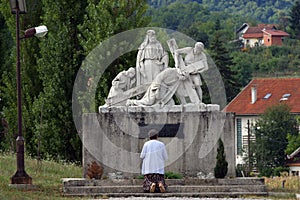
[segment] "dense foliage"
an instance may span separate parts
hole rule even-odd
[[[300,134],[296,134],[296,135],[289,133],[288,133],[287,137],[288,143],[287,147],[285,151],[286,154],[289,155],[299,148],[300,140]],[[300,117],[298,116],[296,116],[297,124],[300,125]]]
[[[269,176],[273,175],[278,167],[284,166],[286,158],[285,153],[288,143],[287,135],[297,136],[299,132],[296,120],[294,116],[290,114],[290,108],[285,104],[279,104],[268,108],[257,122],[254,128],[255,132],[255,136],[256,140],[252,149],[253,151],[253,155],[257,168],[262,176]]]
[[[226,154],[225,154],[223,141],[219,138],[218,143],[217,153],[216,160],[216,165],[214,169],[214,176],[217,178],[223,178],[227,175],[228,169],[228,162],[226,160]]]
[[[176,3],[186,4],[192,2],[199,4],[206,8],[210,11],[216,12],[220,12],[233,13],[238,16],[244,16],[250,18],[250,19],[259,21],[263,23],[276,23],[280,20],[286,16],[289,9],[293,4],[294,0],[212,0],[153,0],[149,0],[149,2],[154,8],[158,8],[163,7]]]
[[[290,24],[290,29],[291,33],[294,38],[300,39],[300,8],[300,1],[296,1],[294,6],[291,8],[290,12],[290,16],[289,20]]]
[[[240,84],[237,80],[237,72],[231,69],[233,65],[233,60],[229,52],[224,45],[224,40],[223,42],[222,37],[223,33],[221,31],[217,31],[214,35],[213,39],[211,43],[210,50],[211,50],[210,54],[216,65],[223,79],[225,89],[226,93],[226,98],[228,103],[239,93],[241,85]]]

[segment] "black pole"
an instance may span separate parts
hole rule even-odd
[[[20,11],[18,7],[17,6],[16,13],[16,47],[17,59],[16,63],[17,89],[17,99],[18,121],[18,136],[16,140],[17,162],[17,170],[15,174],[11,177],[11,184],[32,184],[32,178],[28,175],[27,174],[25,170],[24,159],[24,143],[25,143],[24,139],[22,135],[22,109],[21,88],[21,80],[20,59],[20,38],[19,31],[20,33],[19,26],[19,17]]]
[[[250,153],[251,155],[250,148],[250,122],[248,119],[247,123],[248,135],[248,162],[249,174],[250,176],[251,168],[251,158],[250,155],[251,157]]]

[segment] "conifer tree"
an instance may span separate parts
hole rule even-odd
[[[38,64],[37,68],[42,84],[43,88],[38,97],[34,102],[33,112],[35,117],[35,128],[34,141],[40,141],[40,150],[42,155],[46,155],[55,159],[80,160],[81,152],[81,143],[72,119],[72,97],[73,83],[83,58],[81,54],[82,49],[78,41],[77,35],[78,31],[77,26],[82,23],[84,10],[87,1],[82,1],[70,0],[72,1],[60,0],[52,1],[42,0],[43,16],[42,14],[43,23],[47,25],[49,31],[46,38],[40,44],[41,52],[41,56],[38,60]]]
[[[300,39],[300,1],[296,1],[293,7],[291,8],[290,13],[290,17],[289,19],[291,31],[292,32],[292,36],[298,39]]]
[[[228,171],[228,162],[226,160],[226,156],[224,150],[224,146],[223,142],[220,137],[218,141],[217,157],[216,158],[217,160],[216,165],[214,169],[214,174],[216,178],[224,178],[226,175]]]
[[[237,80],[236,75],[237,73],[230,68],[233,66],[232,58],[224,45],[226,42],[222,40],[222,31],[216,31],[214,35],[213,39],[210,46],[211,53],[210,54],[220,73],[222,77],[224,84],[226,92],[226,98],[229,103],[236,95],[237,95],[240,90],[240,85]]]

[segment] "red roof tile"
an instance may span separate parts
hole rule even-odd
[[[245,33],[244,32],[243,38],[247,39],[254,38],[263,38],[263,32],[270,35],[275,36],[289,36],[289,34],[285,32],[280,30],[276,30],[276,26],[273,24],[258,24],[258,26],[254,27],[249,27]]]
[[[246,34],[261,33],[263,28],[257,27],[249,27],[245,33]]]
[[[222,110],[228,112],[234,112],[238,115],[258,115],[264,113],[265,109],[273,105],[281,103],[285,103],[291,107],[291,113],[300,113],[300,78],[258,78],[253,80]],[[253,105],[251,102],[251,87],[256,87],[257,91],[257,100]],[[280,101],[280,100],[284,94],[290,94],[290,96],[285,100]],[[269,92],[271,95],[269,98],[265,99],[264,98]]]
[[[262,29],[259,27],[249,27],[245,33],[243,34],[243,38],[263,38],[263,36]]]
[[[279,30],[263,30],[264,33],[274,36],[289,36],[289,34],[283,31]]]
[[[249,38],[263,38],[263,33],[262,32],[260,33],[245,33],[243,36],[243,38],[246,38],[244,39]]]

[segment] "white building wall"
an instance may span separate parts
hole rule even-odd
[[[244,43],[245,47],[250,46],[251,47],[255,47],[257,43],[259,47],[260,46],[263,45],[263,40],[261,39],[253,38],[251,39],[244,39]]]
[[[241,119],[241,123],[242,137],[241,136],[242,148],[243,150],[247,150],[248,148],[248,141],[247,143],[248,135],[249,131],[251,130],[251,126],[255,125],[256,121],[259,117],[257,116],[236,116],[235,121],[235,135],[236,157],[236,164],[243,164],[244,162],[244,158],[246,157],[246,153],[241,154],[243,155],[238,155],[238,147],[237,149],[238,141],[238,133],[237,120],[240,119]],[[248,130],[248,120],[249,122],[249,128],[250,130]],[[244,137],[244,141],[243,139]]]
[[[291,176],[294,175],[300,176],[300,166],[291,166],[289,167],[290,171],[291,172],[289,172]]]

